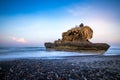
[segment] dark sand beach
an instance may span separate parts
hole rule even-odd
[[[0,80],[120,80],[120,56],[109,56],[99,55],[93,56],[88,55],[90,56],[70,57],[65,57],[62,59],[41,59],[37,58],[23,59],[18,59],[8,60],[0,61],[0,74],[1,78]]]

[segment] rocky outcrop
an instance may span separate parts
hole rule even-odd
[[[93,30],[88,26],[84,26],[82,22],[78,27],[73,28],[67,31],[62,33],[62,39],[57,39],[59,40],[54,41],[54,43],[50,43],[50,42],[45,43],[45,47],[48,49],[62,50],[67,51],[75,51],[79,52],[86,51],[84,52],[88,51],[86,52],[92,51],[92,52],[96,51],[99,52],[99,51],[103,53],[105,51],[109,48],[109,45],[105,43],[92,43],[88,40],[91,39],[93,36]]]
[[[89,26],[86,26],[82,27],[76,27],[71,29],[66,32],[62,33],[62,41],[87,41],[87,40],[92,38],[93,32],[93,31]]]

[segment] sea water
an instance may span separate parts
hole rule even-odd
[[[43,58],[48,59],[61,59],[65,57],[74,56],[82,56],[91,55],[95,55],[97,54],[88,53],[84,53],[72,52],[58,51],[51,50],[47,50],[43,47],[1,47],[0,50],[0,60],[10,59],[14,59],[18,58],[16,59],[21,58],[36,58],[45,59]],[[103,55],[120,55],[120,49],[119,47],[115,48],[111,48],[113,47],[109,48]]]

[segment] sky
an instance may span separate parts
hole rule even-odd
[[[0,0],[0,46],[20,46],[28,47],[32,46],[36,47],[43,46],[45,42],[54,42],[54,40],[61,39],[62,32],[64,32],[72,28],[81,23],[85,23],[83,24],[89,26],[93,29],[93,37],[90,41],[94,43],[107,43],[111,45],[112,46],[116,45],[119,46],[120,44],[120,0]]]

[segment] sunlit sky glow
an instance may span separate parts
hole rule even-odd
[[[0,46],[43,46],[45,41],[46,42],[52,42],[57,39],[62,37],[61,36],[62,32],[64,32],[73,27],[75,27],[75,25],[79,25],[80,23],[84,23],[84,24],[89,26],[93,29],[94,33],[93,38],[89,41],[96,42],[101,42],[107,43],[111,45],[120,45],[120,1],[118,0],[0,0]]]

